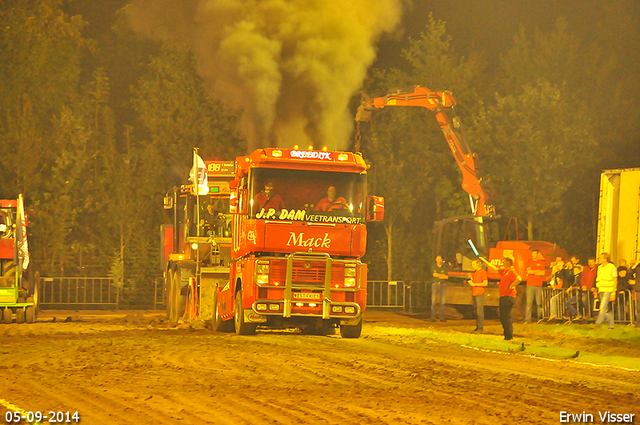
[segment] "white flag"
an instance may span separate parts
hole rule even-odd
[[[26,228],[26,220],[24,212],[24,208],[22,195],[20,194],[18,198],[17,213],[17,222],[18,220],[16,231],[16,247],[18,259],[21,264],[20,270],[27,270],[30,260]]]
[[[209,193],[208,183],[207,178],[207,170],[204,162],[200,156],[194,152],[194,161],[193,166],[190,172],[189,180],[193,182],[196,185],[197,189],[196,191],[197,195],[205,195]]]

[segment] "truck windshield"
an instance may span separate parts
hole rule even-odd
[[[278,169],[265,169],[252,169],[249,191],[249,213],[251,218],[275,220],[301,220],[331,223],[346,223],[359,224],[364,218],[366,195],[366,174],[320,171]]]
[[[1,239],[12,237],[13,221],[12,217],[15,213],[8,209],[0,209],[0,237]]]
[[[192,237],[196,236],[227,237],[231,236],[230,224],[231,220],[231,216],[228,212],[229,208],[229,197],[204,196],[200,196],[199,203],[200,209],[199,216],[197,212],[197,203],[195,197],[190,198],[187,202],[187,215],[189,223],[188,230],[188,236]],[[200,223],[198,227],[196,224],[199,217]]]

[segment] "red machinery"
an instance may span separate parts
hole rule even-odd
[[[26,234],[27,221],[25,217],[21,194],[17,200],[0,200],[0,267],[2,274],[0,278],[0,319],[5,323],[12,323],[14,314],[17,323],[32,323],[36,320],[38,303],[38,286],[37,277],[30,283],[24,276],[29,264],[29,255]]]
[[[198,196],[196,184],[183,185],[179,188],[175,188],[165,197],[164,204],[165,209],[173,209],[173,225],[162,225],[161,236],[163,242],[164,300],[169,320],[176,322],[179,318],[208,320],[215,318],[215,300],[216,288],[228,281],[231,246],[231,217],[229,213],[230,181],[234,174],[234,162],[216,161],[205,162],[208,181],[206,194]]]
[[[213,319],[217,330],[235,329],[238,334],[252,334],[257,326],[282,327],[297,326],[324,333],[339,325],[342,337],[355,338],[360,336],[366,300],[367,267],[360,261],[366,249],[366,222],[383,220],[384,199],[367,195],[366,165],[359,153],[267,148],[257,150],[245,157],[237,157],[229,198],[231,217],[228,255],[214,254],[221,264],[209,263],[205,239],[189,239],[182,245],[190,248],[189,261],[196,265],[185,272],[187,248],[181,254],[174,254],[167,268],[168,280],[174,282],[169,292],[170,310],[189,315],[190,305],[199,310],[199,318]],[[187,206],[191,200],[196,195],[186,194]],[[229,268],[225,278],[222,274],[222,266]],[[198,303],[189,303],[191,293]],[[217,241],[216,245],[222,248],[225,241]],[[186,256],[178,262],[178,255]]]
[[[471,260],[476,257],[475,248],[479,255],[486,256],[493,265],[500,266],[505,255],[514,258],[514,266],[525,282],[527,278],[526,269],[532,260],[531,250],[536,249],[542,253],[548,269],[557,256],[568,258],[566,251],[548,242],[519,240],[517,220],[511,219],[508,224],[514,223],[515,240],[506,240],[509,236],[509,226],[501,241],[498,231],[494,207],[487,204],[488,196],[482,187],[475,165],[475,155],[469,148],[454,109],[456,102],[451,92],[445,91],[433,91],[425,87],[415,86],[413,92],[390,94],[383,97],[369,98],[364,96],[356,120],[365,121],[370,120],[370,111],[391,106],[413,106],[426,108],[434,113],[452,153],[463,175],[462,187],[469,195],[472,215],[451,218],[437,222],[434,231],[436,235],[436,251],[444,257],[446,261],[454,265],[454,269],[448,273],[452,277],[466,278],[468,272],[472,271]],[[450,284],[446,295],[448,303],[470,305],[472,301],[468,286],[461,286],[465,291],[454,290],[455,286]],[[488,294],[485,305],[497,305],[498,300],[497,294]],[[489,279],[499,280],[499,275],[489,271]]]

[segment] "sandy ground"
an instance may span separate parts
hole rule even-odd
[[[574,360],[538,358],[520,350],[522,343],[546,337],[538,332],[529,332],[523,324],[516,327],[513,351],[482,350],[423,336],[419,329],[445,333],[468,332],[473,326],[472,320],[432,324],[418,317],[368,310],[362,338],[353,340],[332,336],[305,335],[292,331],[260,331],[253,336],[217,333],[199,324],[169,327],[157,312],[115,313],[45,312],[35,324],[0,325],[0,414],[16,407],[29,411],[77,412],[83,424],[359,424],[560,424],[560,411],[592,413],[599,424],[598,411],[640,414],[640,371],[579,363]],[[620,341],[596,339],[590,347],[604,354],[640,356],[640,348]],[[501,340],[499,323],[490,320],[482,338]],[[577,337],[572,346],[588,344]]]

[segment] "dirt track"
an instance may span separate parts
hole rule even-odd
[[[580,364],[571,360],[553,361],[534,358],[521,351],[517,335],[513,353],[478,350],[396,330],[429,326],[422,321],[385,314],[369,314],[361,339],[349,340],[334,336],[314,336],[285,331],[260,331],[256,336],[238,336],[185,325],[174,328],[149,322],[150,316],[121,318],[85,318],[80,322],[0,325],[0,399],[28,411],[78,411],[83,424],[227,424],[250,423],[287,424],[546,424],[559,423],[559,411],[593,413],[598,424],[598,410],[640,414],[640,372]],[[492,324],[496,334],[483,337],[498,339],[498,324]],[[7,408],[0,407],[3,419]]]

